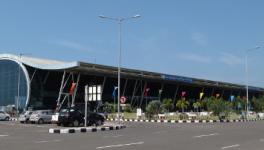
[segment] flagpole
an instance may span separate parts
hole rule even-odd
[[[116,96],[114,94],[114,115],[116,112],[116,105],[115,100],[116,102]]]

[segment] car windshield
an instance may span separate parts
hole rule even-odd
[[[70,111],[67,109],[63,109],[59,112],[62,113],[68,113]]]
[[[35,111],[31,114],[40,114],[42,112],[40,111]]]

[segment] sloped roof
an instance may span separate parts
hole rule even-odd
[[[64,70],[73,72],[94,73],[108,74],[117,75],[117,67],[95,64],[84,62],[80,62],[76,61],[72,62],[68,62],[52,60],[25,56],[24,55],[20,57],[20,56],[9,54],[0,54],[0,60],[3,59],[13,60],[35,68],[46,70],[56,70],[60,71]],[[204,79],[193,78],[175,75],[172,75],[161,73],[152,72],[133,69],[123,68],[122,67],[121,72],[122,76],[126,76],[142,78],[153,79],[158,80],[162,80],[174,82],[180,82],[186,84],[192,84],[201,86],[202,85],[206,86],[210,86],[222,88],[237,89],[245,89],[245,85],[242,85],[224,82],[217,81],[213,81]],[[249,86],[249,90],[254,91],[264,92],[264,88]]]

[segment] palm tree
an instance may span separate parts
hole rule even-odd
[[[201,103],[198,101],[194,103],[193,102],[193,106],[196,111],[197,109],[197,113],[200,107],[201,107]]]
[[[181,99],[177,101],[176,106],[178,108],[182,110],[183,113],[185,108],[186,109],[189,105],[189,102],[184,99]]]
[[[165,110],[166,112],[170,112],[171,111],[173,107],[173,103],[172,99],[163,99],[162,106]]]

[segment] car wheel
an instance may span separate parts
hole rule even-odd
[[[8,121],[9,121],[9,117],[6,117],[5,120]]]
[[[43,119],[39,119],[38,122],[38,124],[43,124],[44,122],[44,120]]]
[[[30,123],[30,120],[29,119],[26,119],[25,123],[28,123],[26,124]]]
[[[20,123],[24,123],[24,121],[20,121]]]
[[[73,122],[73,126],[76,127],[80,126],[79,125],[79,121],[78,120],[74,120]]]

